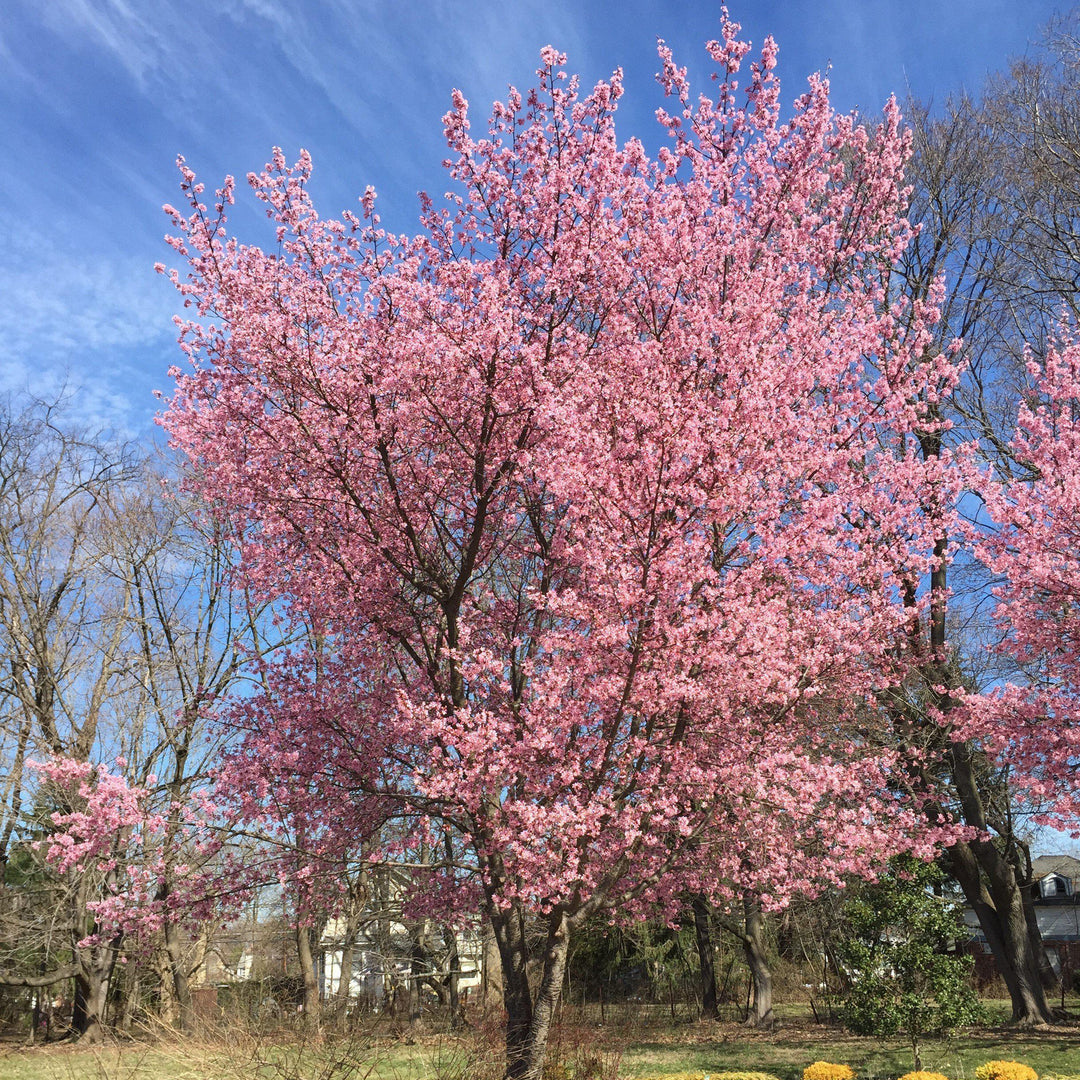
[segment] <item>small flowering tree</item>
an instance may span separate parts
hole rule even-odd
[[[153,901],[159,869],[160,854],[154,855],[155,839],[166,828],[162,816],[146,813],[147,790],[130,785],[107,767],[60,757],[34,764],[44,783],[41,795],[48,801],[63,808],[50,814],[53,831],[36,845],[43,853],[45,863],[76,896],[70,906],[69,943],[73,959],[68,972],[60,972],[74,978],[84,1013],[82,1037],[92,1042],[100,1037],[110,980],[127,933],[160,922],[160,912]]]
[[[783,122],[771,39],[739,88],[747,48],[725,15],[723,40],[707,45],[718,72],[718,96],[692,101],[686,75],[661,46],[662,84],[676,110],[657,114],[671,141],[655,159],[614,133],[621,74],[581,97],[556,51],[544,50],[537,89],[495,105],[488,135],[476,138],[461,94],[444,120],[457,193],[442,208],[425,199],[420,235],[395,238],[380,228],[369,189],[360,216],[319,219],[307,195],[308,156],[289,168],[282,154],[249,182],[277,229],[277,252],[242,244],[225,231],[231,179],[209,209],[194,175],[182,164],[187,212],[169,209],[188,274],[171,273],[194,317],[180,326],[189,361],[163,422],[192,464],[193,483],[219,510],[238,552],[241,579],[329,647],[295,651],[268,672],[263,696],[236,705],[249,767],[234,770],[252,814],[285,799],[358,842],[392,814],[406,838],[453,837],[428,896],[482,904],[498,943],[506,992],[508,1076],[538,1078],[572,933],[596,911],[673,910],[688,890],[719,900],[738,882],[772,904],[850,872],[870,873],[913,833],[919,814],[889,791],[900,757],[865,732],[879,690],[902,675],[907,586],[931,568],[941,523],[925,507],[949,503],[949,456],[921,463],[912,442],[954,380],[948,361],[929,350],[931,309],[886,295],[889,270],[911,235],[902,215],[904,138],[894,102],[875,132],[831,111],[826,83],[816,76]],[[527,921],[540,920],[544,944],[532,958]]]
[[[81,1037],[91,1042],[100,1038],[112,976],[127,940],[145,952],[159,936],[185,928],[220,906],[209,898],[211,875],[204,865],[221,847],[220,837],[209,833],[205,823],[217,815],[217,808],[196,791],[186,803],[162,803],[153,790],[158,778],[149,775],[146,786],[130,783],[121,773],[127,762],[118,758],[119,773],[106,766],[64,757],[30,763],[41,779],[40,799],[62,808],[49,814],[49,832],[34,844],[46,865],[71,893],[69,939],[72,961],[69,968],[48,977],[54,982],[61,976],[73,977],[84,1014]]]

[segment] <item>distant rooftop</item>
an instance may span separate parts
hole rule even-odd
[[[1038,880],[1050,874],[1056,874],[1068,879],[1080,879],[1080,860],[1070,855],[1056,854],[1036,856],[1032,861],[1033,879]]]

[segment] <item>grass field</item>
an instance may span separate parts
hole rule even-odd
[[[496,1080],[501,1075],[498,1032],[474,1031],[464,1036],[430,1035],[411,1040],[362,1034],[303,1041],[280,1032],[261,1036],[235,1030],[201,1042],[166,1039],[85,1048],[63,1043],[29,1048],[10,1043],[0,1045],[1,1080]],[[772,1034],[751,1034],[734,1024],[699,1023],[602,1026],[564,1020],[553,1034],[549,1055],[554,1080],[611,1080],[674,1073],[707,1073],[730,1070],[768,1071],[783,1080],[800,1080],[803,1067],[815,1060],[843,1062],[855,1069],[859,1080],[892,1080],[913,1068],[910,1048],[903,1041],[853,1037],[835,1029],[790,1019]],[[1080,1022],[1034,1031],[1014,1031],[1003,1027],[967,1032],[950,1042],[929,1041],[923,1045],[923,1068],[943,1073],[952,1080],[971,1080],[978,1064],[1001,1058],[1029,1063],[1040,1074],[1080,1074]]]

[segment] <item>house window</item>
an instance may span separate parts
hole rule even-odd
[[[1047,880],[1044,895],[1048,897],[1064,897],[1068,895],[1068,887],[1065,879],[1057,875],[1052,875]]]

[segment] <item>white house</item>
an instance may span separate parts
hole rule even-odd
[[[349,999],[366,998],[378,1006],[394,986],[408,986],[413,979],[413,941],[405,925],[391,920],[379,943],[373,926],[360,931],[353,944],[349,992]],[[326,1001],[338,996],[343,975],[345,920],[333,919],[328,921],[322,935],[322,995]],[[457,932],[456,939],[459,966],[458,987],[460,992],[480,987],[482,982],[482,941],[478,929],[470,925]],[[429,948],[424,950],[426,968],[420,976],[444,980],[450,975],[446,948]],[[429,936],[435,946],[443,946],[441,930]]]

